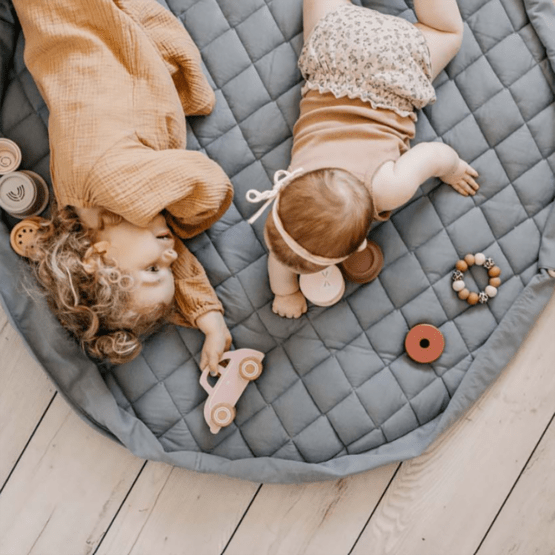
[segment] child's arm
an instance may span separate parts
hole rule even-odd
[[[379,211],[386,211],[395,209],[409,201],[420,185],[431,177],[438,177],[443,181],[451,185],[456,191],[465,196],[474,195],[479,186],[474,179],[479,174],[469,165],[460,159],[456,152],[446,144],[438,142],[421,143],[413,147],[396,161],[387,162],[380,167],[373,178],[372,187],[375,202]]]
[[[173,320],[175,324],[199,328],[206,336],[202,351],[200,365],[202,370],[208,365],[211,371],[217,371],[217,365],[223,354],[229,347],[231,343],[231,336],[223,318],[223,307],[207,277],[204,269],[196,258],[183,244],[181,240],[175,239],[175,249],[178,254],[178,259],[172,264],[172,271],[175,281],[175,299],[179,314]]]
[[[287,267],[281,264],[271,252],[268,258],[268,268],[270,284],[271,289],[275,296],[272,308],[275,313],[281,316],[289,318],[297,318],[307,311],[307,304],[304,295],[300,292],[298,279],[298,275]]]

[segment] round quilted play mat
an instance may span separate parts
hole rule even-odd
[[[259,482],[301,482],[338,478],[418,455],[469,408],[505,367],[551,297],[555,283],[546,270],[555,267],[555,33],[555,7],[552,0],[466,0],[459,5],[465,22],[464,42],[458,55],[435,82],[437,102],[418,113],[416,142],[440,140],[450,145],[479,172],[480,191],[473,197],[463,197],[436,179],[428,181],[408,204],[371,230],[370,236],[383,250],[384,266],[377,279],[367,284],[348,283],[341,302],[326,308],[312,305],[299,320],[284,320],[272,312],[262,217],[252,227],[246,220],[257,210],[244,199],[248,189],[270,189],[274,172],[288,165],[302,82],[296,63],[302,44],[302,1],[168,0],[162,3],[183,23],[201,52],[204,67],[216,94],[216,107],[208,117],[188,117],[188,149],[200,149],[224,168],[235,186],[234,203],[219,222],[186,244],[203,265],[223,305],[235,348],[256,349],[264,354],[262,375],[248,386],[238,402],[236,420],[213,435],[202,415],[207,394],[198,381],[202,333],[192,329],[168,326],[148,340],[140,356],[126,365],[99,365],[88,359],[51,314],[40,296],[27,294],[25,283],[31,283],[26,262],[9,247],[9,231],[19,221],[2,212],[0,227],[0,298],[10,320],[65,399],[86,422],[138,456],[202,472],[219,473]],[[10,0],[0,0],[1,82],[0,134],[21,146],[24,167],[49,180],[48,111],[23,61],[23,38]],[[501,270],[502,283],[489,302],[471,305],[452,290],[454,264],[468,253],[485,253]],[[417,363],[405,352],[405,338],[410,329],[421,322],[438,328],[445,342],[440,358],[428,363]],[[362,5],[414,20],[412,9],[402,0],[364,0]],[[464,272],[465,287],[478,292],[488,284],[484,269],[474,265]]]

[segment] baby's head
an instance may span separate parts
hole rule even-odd
[[[139,354],[143,339],[155,331],[172,316],[174,309],[174,284],[170,266],[177,256],[173,248],[173,239],[161,215],[163,223],[154,221],[150,233],[155,235],[153,239],[136,235],[128,222],[111,213],[101,212],[98,229],[86,228],[72,208],[58,210],[53,206],[51,219],[41,226],[37,234],[33,258],[35,275],[42,286],[49,305],[64,327],[74,335],[87,353],[96,358],[106,358],[117,364],[129,361]],[[156,233],[160,234],[160,240],[155,237]]]
[[[294,179],[280,191],[276,208],[284,229],[296,242],[313,255],[332,259],[347,257],[359,248],[368,234],[372,220],[373,206],[371,196],[363,183],[350,173],[339,169],[323,169],[304,174]],[[298,273],[315,273],[326,267],[306,260],[294,252],[288,247],[277,228],[271,212],[266,221],[265,236],[268,247],[278,261]]]

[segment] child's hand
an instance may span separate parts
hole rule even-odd
[[[474,195],[479,188],[479,186],[474,179],[479,174],[471,166],[464,161],[459,159],[457,166],[454,171],[439,177],[442,181],[450,185],[458,192],[464,196]]]
[[[218,364],[221,359],[224,352],[228,350],[231,344],[232,338],[223,318],[223,315],[218,311],[210,311],[198,317],[196,321],[196,325],[206,336],[201,355],[200,368],[203,372],[207,365],[212,373],[218,373]]]
[[[283,317],[290,318],[298,318],[307,311],[307,305],[305,297],[299,290],[294,293],[289,295],[276,295],[273,304],[272,308],[275,313]]]

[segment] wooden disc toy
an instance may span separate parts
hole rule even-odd
[[[325,307],[330,306],[338,302],[342,297],[345,290],[345,284],[344,279],[338,267],[333,265],[319,272],[312,274],[302,274],[299,279],[299,287],[304,296],[311,302],[316,305]]]
[[[28,258],[32,258],[33,256],[34,243],[37,231],[43,218],[37,217],[33,217],[21,221],[14,226],[10,234],[10,244],[14,251],[20,256]]]
[[[405,348],[408,356],[416,362],[425,364],[430,363],[438,359],[443,352],[445,344],[444,338],[439,329],[432,325],[428,324],[418,324],[411,329],[408,333],[405,340]]]
[[[367,241],[367,247],[361,251],[357,251],[344,261],[338,265],[345,279],[357,283],[368,283],[377,277],[383,267],[384,261],[382,250],[374,241]]]

